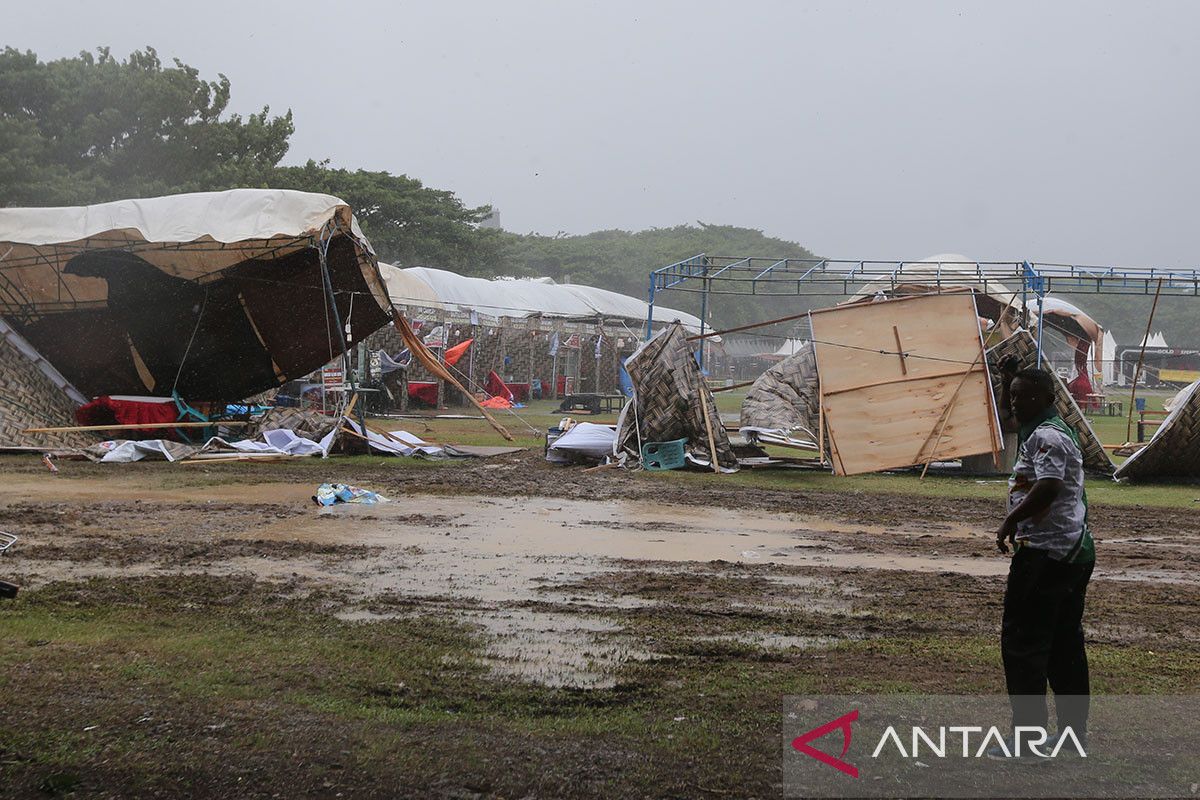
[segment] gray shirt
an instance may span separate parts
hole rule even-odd
[[[1009,482],[1008,508],[1009,512],[1025,499],[1034,482],[1046,477],[1063,481],[1063,488],[1046,511],[1018,523],[1016,537],[1018,544],[1049,552],[1053,558],[1061,560],[1071,553],[1083,534],[1085,527],[1086,508],[1083,491],[1083,462],[1081,452],[1069,436],[1050,424],[1041,424],[1019,448],[1013,474]]]

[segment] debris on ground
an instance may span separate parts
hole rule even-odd
[[[313,496],[313,501],[320,506],[331,506],[339,503],[358,504],[373,504],[391,501],[389,499],[372,491],[349,485],[337,483],[324,483],[319,486]]]

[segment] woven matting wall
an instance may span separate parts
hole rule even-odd
[[[1146,446],[1129,457],[1115,472],[1116,479],[1147,480],[1171,477],[1200,478],[1200,381],[1189,386],[1185,395],[1177,399],[1171,412]]]
[[[1092,428],[1061,379],[1055,373],[1043,355],[1041,367],[1055,376],[1055,406],[1059,415],[1079,436],[1082,447],[1085,471],[1107,475],[1113,475],[1114,465]],[[1010,354],[1017,358],[1020,369],[1037,367],[1037,344],[1028,331],[1021,330],[1004,340],[987,351],[988,366],[996,396],[1000,395],[1000,372],[997,365]]]
[[[96,436],[85,432],[28,434],[23,432],[26,428],[72,426],[77,424],[73,414],[77,404],[20,351],[4,338],[0,336],[0,446],[39,447],[50,449],[87,446],[96,440]]]
[[[807,342],[801,349],[764,372],[752,385],[742,404],[740,422],[742,427],[756,427],[789,431],[801,428],[815,438],[819,424],[819,390],[815,350]]]
[[[657,334],[629,359],[625,365],[635,389],[635,397],[622,411],[617,433],[619,448],[640,460],[639,435],[642,443],[687,438],[687,451],[696,459],[708,464],[711,460],[708,438],[702,409],[706,407],[716,447],[718,464],[723,468],[736,469],[738,465],[720,418],[714,397],[705,385],[682,326],[675,323]]]

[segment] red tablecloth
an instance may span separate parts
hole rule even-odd
[[[81,425],[119,425],[163,423],[175,422],[180,419],[175,401],[170,398],[151,398],[131,399],[101,396],[79,407],[75,412],[76,421]],[[152,428],[112,431],[113,438],[132,439],[144,438],[151,439],[179,439],[178,434],[171,428]]]
[[[507,385],[513,397],[513,402],[526,402],[529,400],[531,387],[529,383],[515,383],[509,382]]]
[[[438,384],[435,382],[409,382],[407,386],[409,398],[415,400],[425,403],[431,406],[437,406]]]

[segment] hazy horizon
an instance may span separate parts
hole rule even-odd
[[[213,3],[179,10],[138,0],[109,7],[53,0],[11,9],[7,44],[51,60],[108,45],[119,58],[147,45],[199,69],[203,78],[230,77],[233,112],[294,110],[296,130],[285,164],[328,158],[336,166],[403,173],[459,195],[468,205],[494,204],[507,231],[550,234],[667,227],[699,221],[757,228],[831,258],[916,259],[949,251],[980,260],[1034,260],[1193,267],[1188,241],[1200,168],[1190,150],[1200,129],[1194,84],[1200,57],[1189,41],[1200,20],[1200,6],[1186,3],[827,3],[555,3],[359,4],[350,12],[311,2]]]

